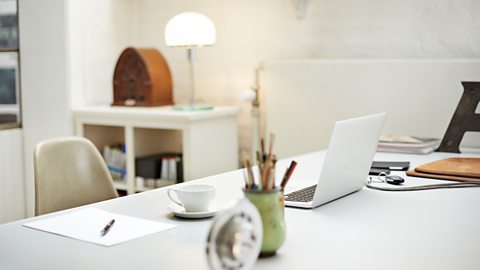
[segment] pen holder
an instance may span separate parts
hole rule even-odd
[[[263,228],[263,238],[259,257],[267,257],[274,256],[276,252],[284,242],[286,233],[285,229],[284,214],[284,199],[283,192],[278,189],[274,189],[266,191],[262,191],[247,189],[242,189],[245,195],[259,211],[262,220]]]

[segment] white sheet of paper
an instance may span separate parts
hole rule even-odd
[[[176,227],[176,225],[127,216],[113,213],[95,208],[94,207],[85,208],[69,213],[23,224],[24,226],[43,231],[72,238],[97,244],[105,246],[110,246],[147,235],[166,230]],[[115,219],[114,224],[105,236],[101,236],[100,232],[111,219]]]

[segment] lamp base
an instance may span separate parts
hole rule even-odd
[[[174,105],[173,108],[174,110],[181,111],[198,111],[209,110],[213,109],[213,105],[207,104],[196,103],[194,104],[186,104]]]

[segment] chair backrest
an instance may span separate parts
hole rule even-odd
[[[118,195],[113,185],[113,181],[106,165],[102,157],[94,145],[87,139],[80,137],[63,137],[40,142],[36,147],[34,154],[35,196],[35,215],[39,215],[70,208],[118,197]]]

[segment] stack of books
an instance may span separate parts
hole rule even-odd
[[[171,152],[167,153],[161,153],[147,156],[139,157],[135,159],[136,176],[137,186],[141,187],[154,188],[173,184],[183,182],[183,165],[181,153],[174,153]]]
[[[380,137],[380,141],[378,145],[377,151],[384,152],[410,153],[413,154],[427,154],[433,152],[438,146],[441,140],[434,138],[422,138],[413,136],[403,135],[383,135]]]
[[[114,180],[121,180],[125,179],[126,175],[126,165],[125,144],[118,144],[116,145],[105,145],[103,149],[103,156],[105,160],[109,170]]]
[[[160,179],[165,179],[176,180],[180,182],[183,180],[183,172],[181,156],[179,155],[172,154],[168,154],[163,156],[161,160],[161,164]]]

